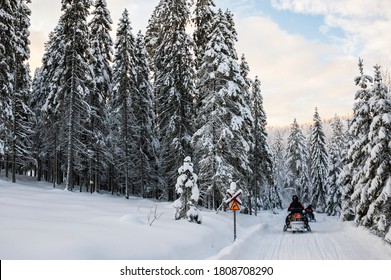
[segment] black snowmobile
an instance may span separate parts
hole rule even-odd
[[[296,212],[293,208],[291,212],[288,216],[286,223],[283,228],[283,231],[302,232],[306,231],[310,232],[311,231],[311,227],[309,226],[307,218],[305,217],[302,209],[297,209]]]

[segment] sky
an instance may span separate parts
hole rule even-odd
[[[373,75],[373,65],[380,64],[386,70],[391,71],[391,33],[388,29],[391,25],[391,1],[377,0],[228,0],[214,0],[216,8],[229,9],[234,13],[238,39],[236,46],[239,56],[244,54],[249,64],[251,78],[259,77],[269,126],[283,126],[290,125],[296,117],[298,123],[307,123],[312,121],[316,106],[322,119],[332,118],[336,115],[347,116],[352,114],[355,93],[357,89],[354,84],[354,77],[359,75],[357,63],[360,56],[364,61],[364,73]],[[48,38],[48,33],[54,29],[60,15],[60,0],[34,0],[30,7],[32,11],[30,32],[31,52],[30,62],[32,71],[40,65],[45,43]],[[159,0],[106,0],[113,20],[113,37],[119,19],[124,9],[128,9],[135,35],[139,30],[144,32],[151,14]]]

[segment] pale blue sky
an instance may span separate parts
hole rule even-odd
[[[358,56],[363,57],[366,73],[373,74],[373,64],[380,63],[389,66],[391,59],[391,33],[388,29],[391,25],[391,1],[376,0],[220,0],[215,0],[216,7],[224,10],[229,9],[234,13],[238,37],[237,47],[239,55],[245,54],[251,69],[251,77],[259,76],[262,83],[262,91],[269,125],[290,125],[295,117],[299,123],[310,122],[316,106],[322,118],[332,118],[335,114],[346,115],[351,114],[356,89],[352,80],[358,73],[357,66]],[[31,44],[32,54],[31,60],[32,70],[39,66],[48,32],[53,29],[60,15],[60,0],[35,0],[30,6],[32,10]],[[144,31],[150,15],[159,0],[107,0],[114,23],[113,30],[117,28],[117,22],[126,7],[129,11],[135,34],[140,29]]]

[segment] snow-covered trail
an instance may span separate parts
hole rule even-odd
[[[191,260],[217,259],[234,260],[324,260],[391,260],[391,246],[361,227],[357,228],[351,223],[340,222],[336,217],[316,214],[317,222],[311,223],[312,232],[296,233],[282,231],[286,213],[273,214],[265,210],[256,216],[237,214],[237,240],[233,242],[233,212],[218,212],[202,209],[203,223],[199,225],[182,220],[177,222],[173,217],[175,210],[171,203],[155,201],[132,197],[127,200],[122,197],[103,194],[93,194],[63,191],[63,188],[53,188],[50,183],[36,181],[32,178],[23,177],[16,185],[0,178],[0,258],[20,260],[44,259],[53,260]],[[159,217],[151,226],[150,218],[155,208]]]
[[[260,217],[263,222],[263,226],[249,238],[242,243],[234,258],[245,260],[243,259],[296,260],[364,260],[391,259],[391,247],[377,237],[372,235],[366,230],[362,228],[357,228],[348,223],[342,223],[337,218],[328,216],[323,214],[316,214],[317,221],[310,223],[313,232],[296,233],[290,232],[282,232],[286,211],[276,215],[270,214],[264,214]],[[228,255],[223,258],[230,258]]]

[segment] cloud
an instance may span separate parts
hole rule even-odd
[[[286,10],[303,14],[320,15],[324,17],[324,23],[327,28],[337,28],[343,31],[344,36],[339,38],[334,38],[335,44],[341,46],[345,53],[354,54],[358,56],[374,56],[391,58],[391,32],[388,31],[391,24],[391,1],[377,0],[330,0],[326,1],[320,0],[272,0],[273,7],[279,10]],[[326,30],[324,26],[322,30]]]
[[[317,15],[336,14],[345,17],[365,17],[384,16],[389,15],[389,9],[391,5],[390,1],[378,0],[326,0],[328,1],[320,0],[271,0],[273,7],[282,10],[290,10],[294,12],[300,13]]]
[[[245,53],[250,65],[252,75],[258,75],[262,83],[262,91],[264,98],[264,103],[269,125],[290,124],[295,117],[300,122],[306,122],[311,120],[314,113],[314,108],[318,107],[320,113],[323,117],[332,118],[335,114],[344,115],[350,114],[353,102],[355,90],[353,80],[356,75],[356,58],[344,55],[336,47],[308,40],[301,36],[290,34],[280,29],[278,25],[269,18],[260,16],[244,18],[236,17],[239,37],[238,50]]]

